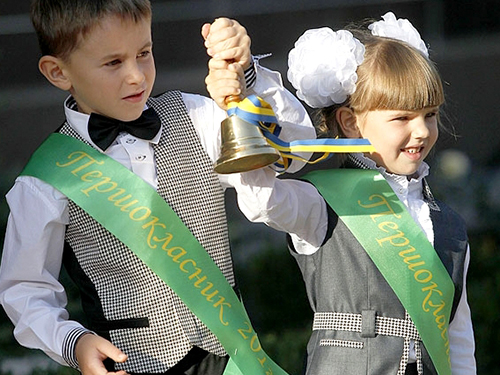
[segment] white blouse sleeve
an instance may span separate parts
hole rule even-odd
[[[467,301],[466,284],[466,277],[470,259],[470,249],[468,247],[464,267],[463,288],[461,297],[454,317],[449,326],[450,354],[452,371],[453,375],[472,375],[476,374],[476,363],[474,355],[475,345],[473,329],[470,309]]]
[[[290,234],[296,251],[302,254],[311,254],[318,250],[326,235],[328,222],[326,203],[314,186],[304,181],[289,179],[277,179],[275,173],[269,168],[238,174],[231,175],[229,182],[236,189],[239,208],[249,221],[264,223],[273,228]]]
[[[60,364],[68,364],[63,357],[64,343],[68,335],[76,330],[85,331],[79,323],[68,320],[68,313],[65,308],[67,299],[64,289],[58,280],[61,267],[66,225],[68,221],[67,199],[59,192],[47,184],[33,177],[19,177],[6,197],[11,211],[9,216],[0,271],[0,302],[15,326],[14,335],[20,344],[29,348],[40,349]]]
[[[278,72],[272,71],[256,63],[257,79],[255,84],[249,94],[254,93],[270,104],[282,129],[279,138],[285,142],[290,142],[295,140],[316,139],[316,132],[309,115],[304,107],[296,97],[284,87],[281,76]],[[304,163],[294,159],[291,165],[287,170],[286,173],[294,173],[302,169]],[[306,158],[310,158],[310,154],[301,155]]]

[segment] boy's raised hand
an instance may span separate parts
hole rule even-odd
[[[208,92],[221,109],[227,109],[226,98],[229,96],[244,96],[245,86],[244,70],[249,67],[252,62],[250,47],[250,39],[244,27],[240,25],[237,21],[225,18],[218,18],[211,24],[204,24],[201,32],[204,39],[208,54],[211,58],[209,61],[209,73],[205,80]]]
[[[213,58],[238,63],[243,69],[247,69],[251,63],[251,53],[250,48],[251,42],[250,38],[247,34],[246,29],[235,20],[224,18],[218,18],[211,24],[204,24],[202,28],[202,35],[205,41],[205,45],[208,55]]]
[[[128,375],[125,371],[121,370],[116,372],[108,372],[103,363],[105,359],[109,358],[116,362],[126,362],[127,356],[110,342],[102,337],[90,333],[82,336],[77,341],[75,349],[75,353],[82,375]]]

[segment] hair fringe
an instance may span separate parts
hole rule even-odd
[[[321,109],[317,116],[317,123],[318,131],[322,134],[333,136],[345,137],[336,119],[336,110],[343,106],[350,107],[355,113],[362,114],[371,110],[418,110],[430,107],[440,107],[445,101],[443,84],[435,64],[416,49],[402,41],[388,38],[374,36],[358,27],[350,30],[365,46],[365,59],[357,69],[358,79],[356,86],[356,90],[344,103]]]

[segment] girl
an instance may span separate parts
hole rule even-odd
[[[433,197],[425,179],[430,169],[424,161],[438,138],[439,111],[444,101],[443,87],[438,72],[428,57],[428,51],[418,32],[407,20],[398,19],[388,12],[382,19],[367,26],[334,32],[328,28],[309,30],[298,40],[290,53],[288,78],[297,90],[297,95],[311,107],[319,109],[319,129],[331,137],[368,138],[376,151],[363,154],[349,154],[343,161],[341,170],[319,171],[305,178],[311,182],[277,179],[270,168],[232,176],[232,182],[237,190],[239,206],[249,219],[288,233],[289,246],[301,269],[314,316],[313,331],[308,345],[307,374],[392,374],[475,374],[474,338],[465,285],[469,256],[466,229],[460,217],[444,204]]]

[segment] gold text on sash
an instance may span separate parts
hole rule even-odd
[[[433,279],[433,274],[427,267],[425,262],[417,249],[411,245],[411,241],[398,225],[398,220],[402,218],[395,211],[388,200],[382,194],[374,194],[367,198],[369,202],[362,203],[358,200],[358,205],[369,212],[372,220],[376,225],[379,234],[375,239],[379,246],[384,249],[398,255],[397,259],[399,259],[407,265],[407,269],[413,272],[413,281],[422,284],[419,288],[424,295],[421,309],[426,313],[432,313],[434,317],[434,322],[440,331],[447,354],[450,350],[447,332],[447,323],[446,318],[442,311],[445,306],[445,302],[442,298],[443,294],[439,287]]]
[[[158,218],[152,214],[151,208],[140,204],[139,200],[134,198],[133,194],[128,191],[97,168],[105,163],[95,159],[84,151],[76,151],[69,154],[66,162],[56,162],[56,166],[68,170],[73,178],[78,178],[89,185],[80,191],[87,197],[91,197],[91,194],[107,194],[107,199],[110,203],[110,207],[127,214],[121,217],[136,222],[142,222],[141,228],[147,233],[146,240],[147,246],[151,249],[162,249],[178,267],[181,272],[185,274],[187,279],[191,284],[205,299],[211,307],[218,310],[219,323],[225,326],[229,325],[224,313],[233,307],[220,292],[198,264],[190,256],[188,251],[183,246],[170,246],[175,234],[168,232],[167,225]],[[263,355],[256,357],[260,364],[264,369],[266,375],[272,375],[274,371],[269,367],[265,368],[267,358],[251,325],[248,321],[243,321],[244,328],[236,328],[238,333],[247,341],[252,352]]]

